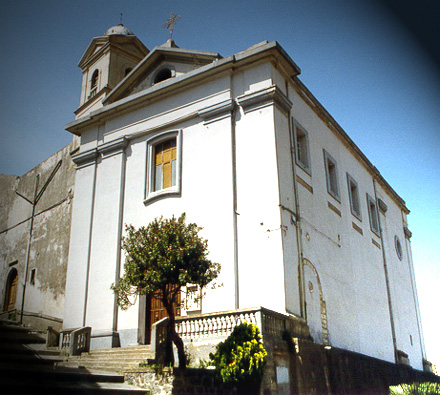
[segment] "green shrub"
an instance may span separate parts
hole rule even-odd
[[[216,349],[216,353],[210,355],[223,383],[235,386],[240,393],[252,393],[257,391],[260,385],[266,360],[267,353],[262,344],[258,327],[252,324],[245,322],[234,328],[231,334],[225,341],[218,344]]]
[[[440,383],[426,382],[420,383],[402,384],[390,387],[390,395],[433,395],[440,394]]]

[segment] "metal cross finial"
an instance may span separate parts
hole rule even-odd
[[[181,17],[179,15],[175,15],[172,11],[170,14],[169,20],[168,18],[167,22],[162,25],[164,29],[169,29],[170,33],[170,39],[172,39],[173,29],[174,31],[174,25],[179,21]]]

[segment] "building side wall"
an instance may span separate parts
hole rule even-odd
[[[396,343],[397,349],[408,355],[411,365],[418,369],[422,370],[423,366],[422,359],[424,358],[422,330],[418,313],[417,298],[414,275],[412,265],[410,242],[405,236],[403,227],[407,226],[405,214],[394,204],[381,187],[377,184],[377,197],[384,201],[389,209],[384,213],[380,212],[380,220],[382,229],[385,248],[385,256],[389,277],[391,296],[391,300],[394,318],[396,335]],[[400,241],[402,249],[402,257],[399,259],[396,248],[395,237],[397,236]]]
[[[309,262],[304,267],[307,319],[314,341],[325,342],[325,332],[328,331],[329,341],[332,345],[390,361],[395,362],[391,323],[391,318],[384,265],[384,254],[388,266],[392,311],[396,335],[396,348],[409,355],[411,365],[422,370],[422,345],[420,324],[417,313],[415,285],[410,256],[410,247],[403,231],[406,220],[401,208],[383,189],[376,186],[372,174],[345,143],[331,130],[324,123],[314,110],[290,86],[288,96],[293,103],[292,112],[293,119],[308,133],[309,169],[305,170],[297,164],[296,168],[301,220],[301,241],[304,258]],[[371,228],[367,200],[367,194],[377,202],[376,196],[383,199],[389,207],[386,217],[380,215],[383,227],[384,241]],[[339,197],[335,198],[328,192],[323,150],[327,151],[336,162]],[[347,174],[356,181],[359,196],[360,216],[354,215],[351,210],[347,178]],[[396,257],[394,242],[395,234],[400,238],[403,251],[402,262]]]
[[[2,201],[7,203],[0,233],[1,268],[0,273],[0,310],[5,311],[5,298],[7,277],[12,269],[18,270],[18,282],[15,306],[17,313],[8,318],[19,319],[23,298],[23,293],[29,239],[30,241],[27,278],[23,311],[23,322],[43,330],[49,325],[60,329],[63,317],[66,275],[68,258],[72,200],[73,199],[74,171],[70,156],[73,146],[70,144],[21,177],[15,177],[12,183],[10,177],[6,177],[7,183],[2,176]],[[16,191],[33,202],[36,178],[39,177],[37,190],[39,193],[60,160],[61,165],[36,204],[31,238],[30,233],[32,205],[14,192]]]
[[[293,102],[292,117],[307,131],[309,140],[310,168],[308,173],[297,165],[297,173],[303,183],[298,182],[302,235],[303,256],[314,266],[313,270],[309,264],[305,268],[305,294],[307,306],[307,319],[311,329],[312,336],[320,343],[324,340],[327,328],[330,343],[339,347],[373,356],[390,361],[394,361],[394,355],[387,294],[380,239],[370,230],[366,195],[375,196],[372,176],[353,154],[322,121],[297,93],[292,90],[290,97]],[[328,192],[323,150],[327,151],[336,162],[339,195],[336,199]],[[348,192],[347,173],[357,182],[360,207],[360,218],[352,214]],[[324,311],[322,301],[326,302]]]

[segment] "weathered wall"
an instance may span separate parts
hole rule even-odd
[[[61,164],[35,206],[35,210],[29,256],[27,280],[25,290],[23,322],[45,330],[46,326],[60,327],[64,308],[65,285],[70,234],[71,204],[73,197],[74,173],[70,153],[74,148],[74,144],[70,144],[21,177],[0,175],[1,218],[0,223],[0,310],[5,311],[6,286],[7,278],[11,270],[16,269],[18,273],[18,282],[15,309],[21,310],[29,239],[32,213],[32,205],[17,193],[30,200],[34,201],[35,185],[38,176],[37,194],[41,190],[60,160]],[[16,313],[15,318],[20,318]]]

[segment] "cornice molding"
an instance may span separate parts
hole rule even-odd
[[[198,115],[203,119],[205,125],[231,116],[232,111],[234,107],[234,102],[231,98],[221,102],[204,108],[198,111]]]
[[[97,147],[98,152],[102,155],[103,158],[105,158],[119,154],[123,153],[128,144],[128,140],[125,136],[120,138],[101,145]]]
[[[278,108],[287,116],[289,113],[292,106],[292,102],[289,99],[275,84],[271,86],[258,91],[242,95],[237,97],[237,102],[243,109],[245,113],[259,109],[270,105],[274,105]]]
[[[97,149],[95,148],[89,150],[73,155],[72,156],[72,160],[77,166],[77,170],[86,167],[95,163],[96,163],[96,158],[97,160],[99,154]]]

